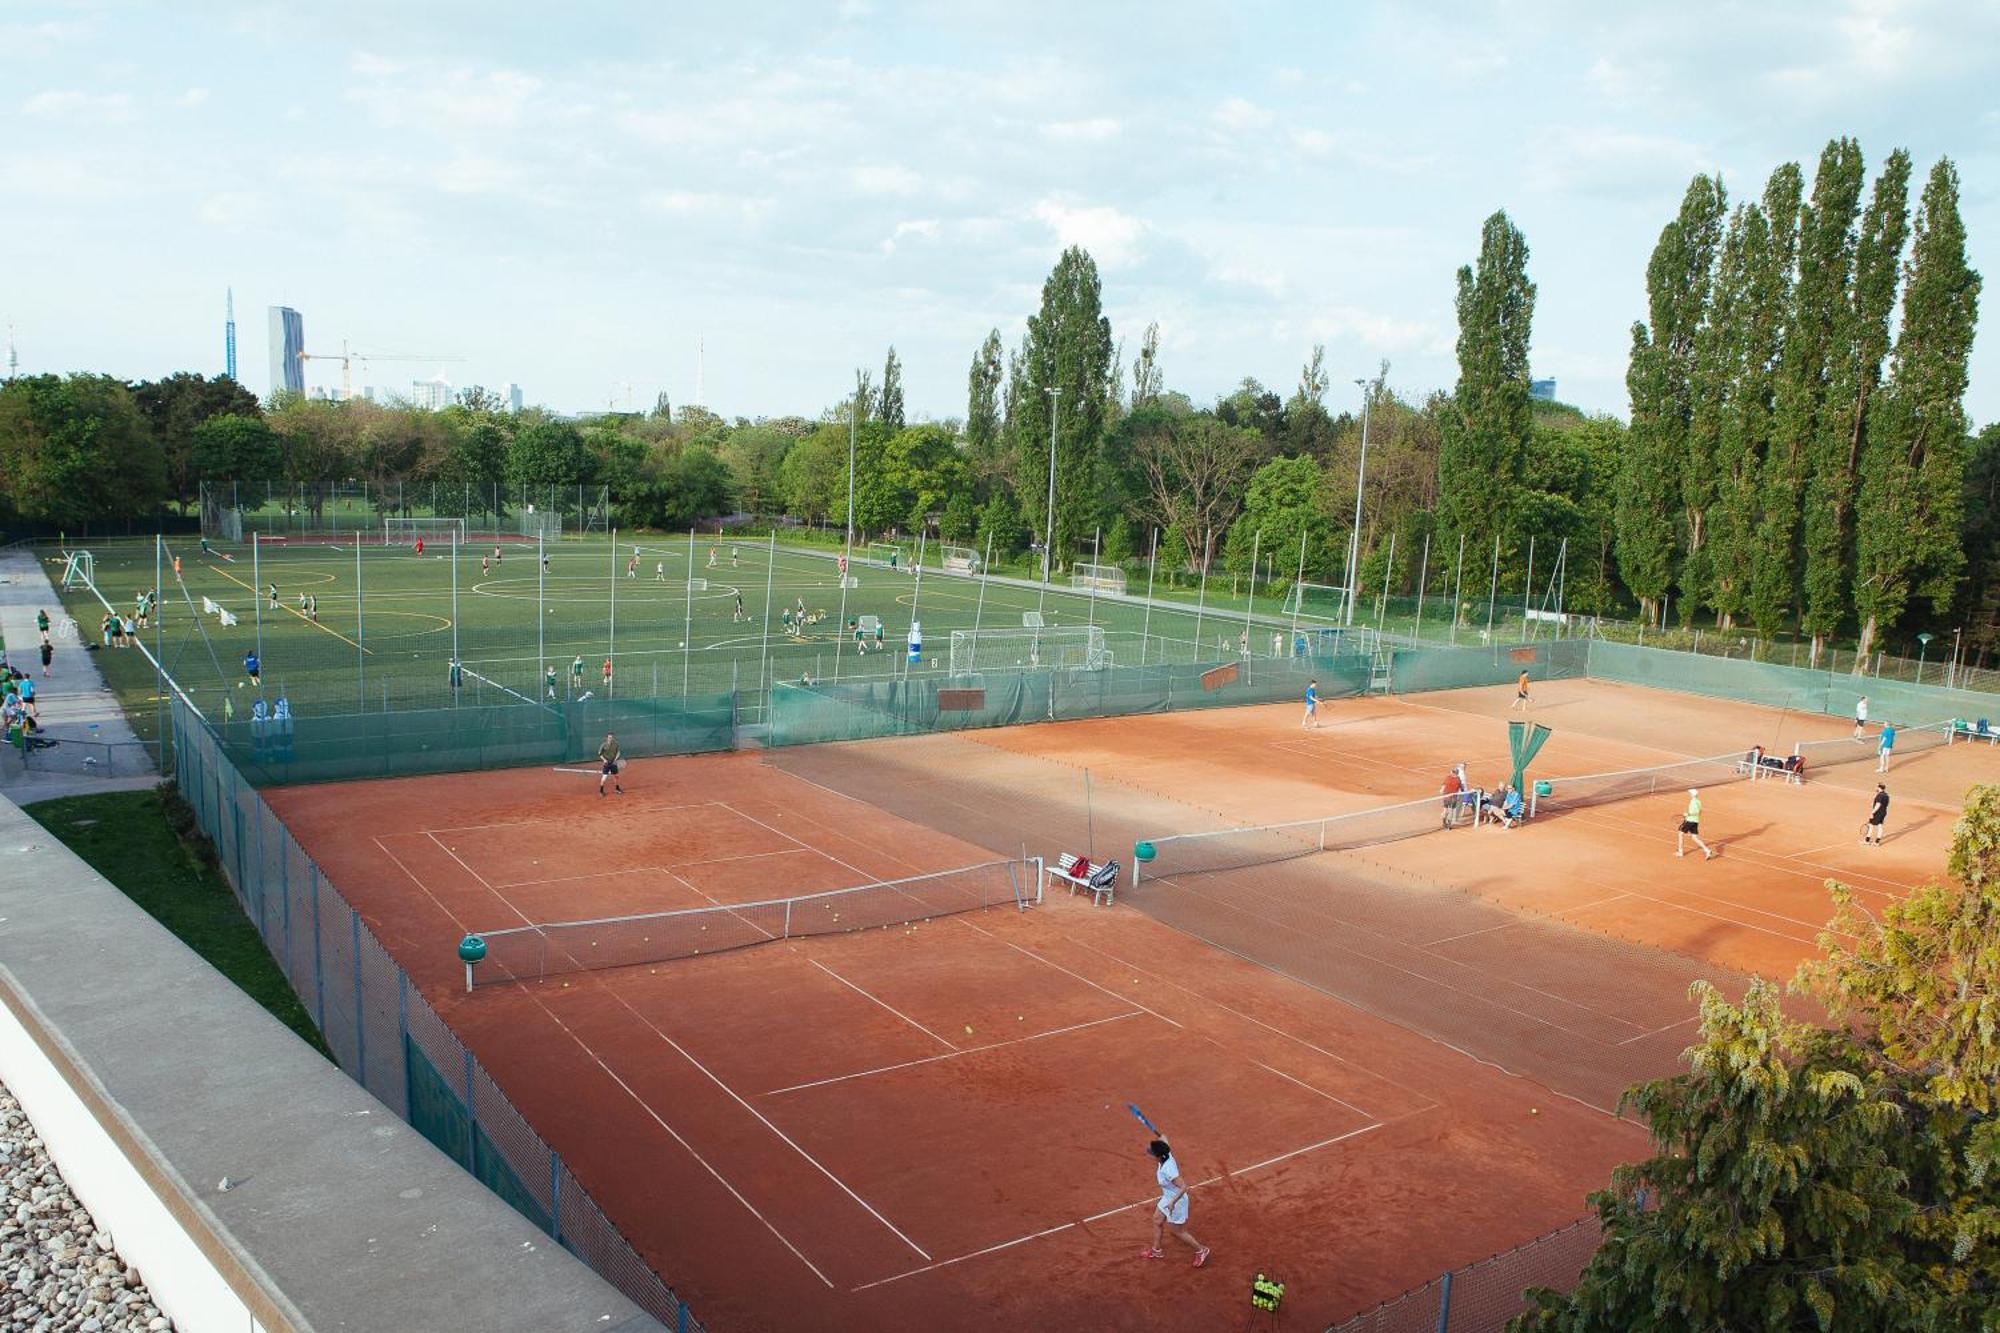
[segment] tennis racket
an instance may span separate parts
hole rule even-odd
[[[1128,1102],[1128,1109],[1135,1118],[1157,1137],[1164,1139],[1164,1134],[1143,1112],[1135,1103]]]

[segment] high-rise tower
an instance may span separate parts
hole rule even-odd
[[[238,377],[236,331],[233,309],[233,289],[226,289],[225,350],[225,375],[235,381]]]
[[[268,308],[268,333],[270,401],[274,401],[282,394],[302,395],[304,391],[302,355],[303,349],[302,317],[299,312],[289,307],[273,306]]]

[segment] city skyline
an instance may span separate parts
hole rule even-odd
[[[522,11],[468,26],[453,5],[416,12],[363,2],[333,18],[261,9],[198,17],[27,6],[0,23],[0,73],[16,94],[0,214],[21,259],[0,298],[30,370],[100,370],[130,378],[220,369],[212,293],[229,286],[313,316],[304,351],[422,347],[463,359],[456,383],[534,382],[534,401],[568,412],[664,393],[735,417],[819,412],[897,346],[914,418],[963,415],[966,367],[989,327],[1015,345],[1062,245],[1091,249],[1128,368],[1147,323],[1158,320],[1168,386],[1207,402],[1248,375],[1287,395],[1315,342],[1344,382],[1389,360],[1392,385],[1415,397],[1453,382],[1452,272],[1475,255],[1481,218],[1504,207],[1527,234],[1538,292],[1532,369],[1585,409],[1623,414],[1630,323],[1645,316],[1645,259],[1693,172],[1720,170],[1734,200],[1752,199],[1782,160],[1811,168],[1828,136],[1856,135],[1872,169],[1894,148],[1959,163],[1973,266],[2000,272],[2000,117],[1983,91],[2000,69],[2000,14],[1931,4],[1772,5],[1750,14],[1714,3],[1669,16],[1551,3],[1527,24],[1507,5],[1456,5],[1441,19],[1368,6],[1333,14],[1246,10],[1223,35],[1208,9],[1014,10],[1004,17],[934,14],[853,0],[836,14],[795,6],[744,15],[657,15],[597,6],[582,25]],[[2000,419],[2000,344],[1976,343],[1967,405],[1976,423]],[[306,385],[338,384],[330,361],[305,366]],[[240,377],[270,383],[250,348]],[[1036,38],[1060,13],[1064,44]],[[214,170],[175,172],[191,150]]]

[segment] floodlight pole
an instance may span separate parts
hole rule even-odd
[[[1045,539],[1043,555],[1044,577],[1038,599],[1038,615],[1045,609],[1046,592],[1052,579],[1053,565],[1053,509],[1055,496],[1057,435],[1057,416],[1061,386],[1051,386],[1044,390],[1050,401],[1050,435],[1047,506],[1045,513]]]
[[[1353,524],[1350,536],[1349,571],[1349,583],[1344,625],[1353,625],[1354,605],[1358,589],[1358,547],[1362,510],[1363,492],[1372,394],[1369,390],[1370,381],[1362,377],[1353,382],[1364,390],[1363,416],[1360,455],[1357,470],[1356,496]]]
[[[840,583],[841,593],[838,631],[836,635],[836,652],[832,678],[837,682],[846,638],[846,617],[848,582],[852,569],[852,549],[854,525],[855,455],[859,396],[859,384],[857,378],[857,389],[850,402],[850,438],[848,468],[848,498],[844,553],[840,563]]]

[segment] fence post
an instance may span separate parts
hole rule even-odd
[[[551,1233],[558,1244],[563,1244],[560,1194],[561,1166],[559,1155],[551,1148],[549,1152],[551,1201]]]
[[[326,1027],[324,995],[324,974],[321,944],[319,874],[316,862],[309,862],[311,873],[314,953],[315,1019],[318,1028],[323,1035]]]
[[[1440,1307],[1436,1333],[1448,1333],[1451,1297],[1452,1273],[1448,1271],[1443,1274],[1441,1282]]]
[[[474,1091],[474,1059],[470,1048],[462,1050],[463,1060],[464,1097],[469,1121],[467,1150],[468,1154],[467,1167],[477,1176],[479,1168],[478,1127],[478,1116]]]
[[[350,906],[350,937],[353,960],[352,973],[354,996],[354,1019],[357,1041],[357,1068],[353,1077],[366,1089],[368,1085],[366,1059],[366,1040],[363,1012],[360,940],[360,924],[358,912]]]

